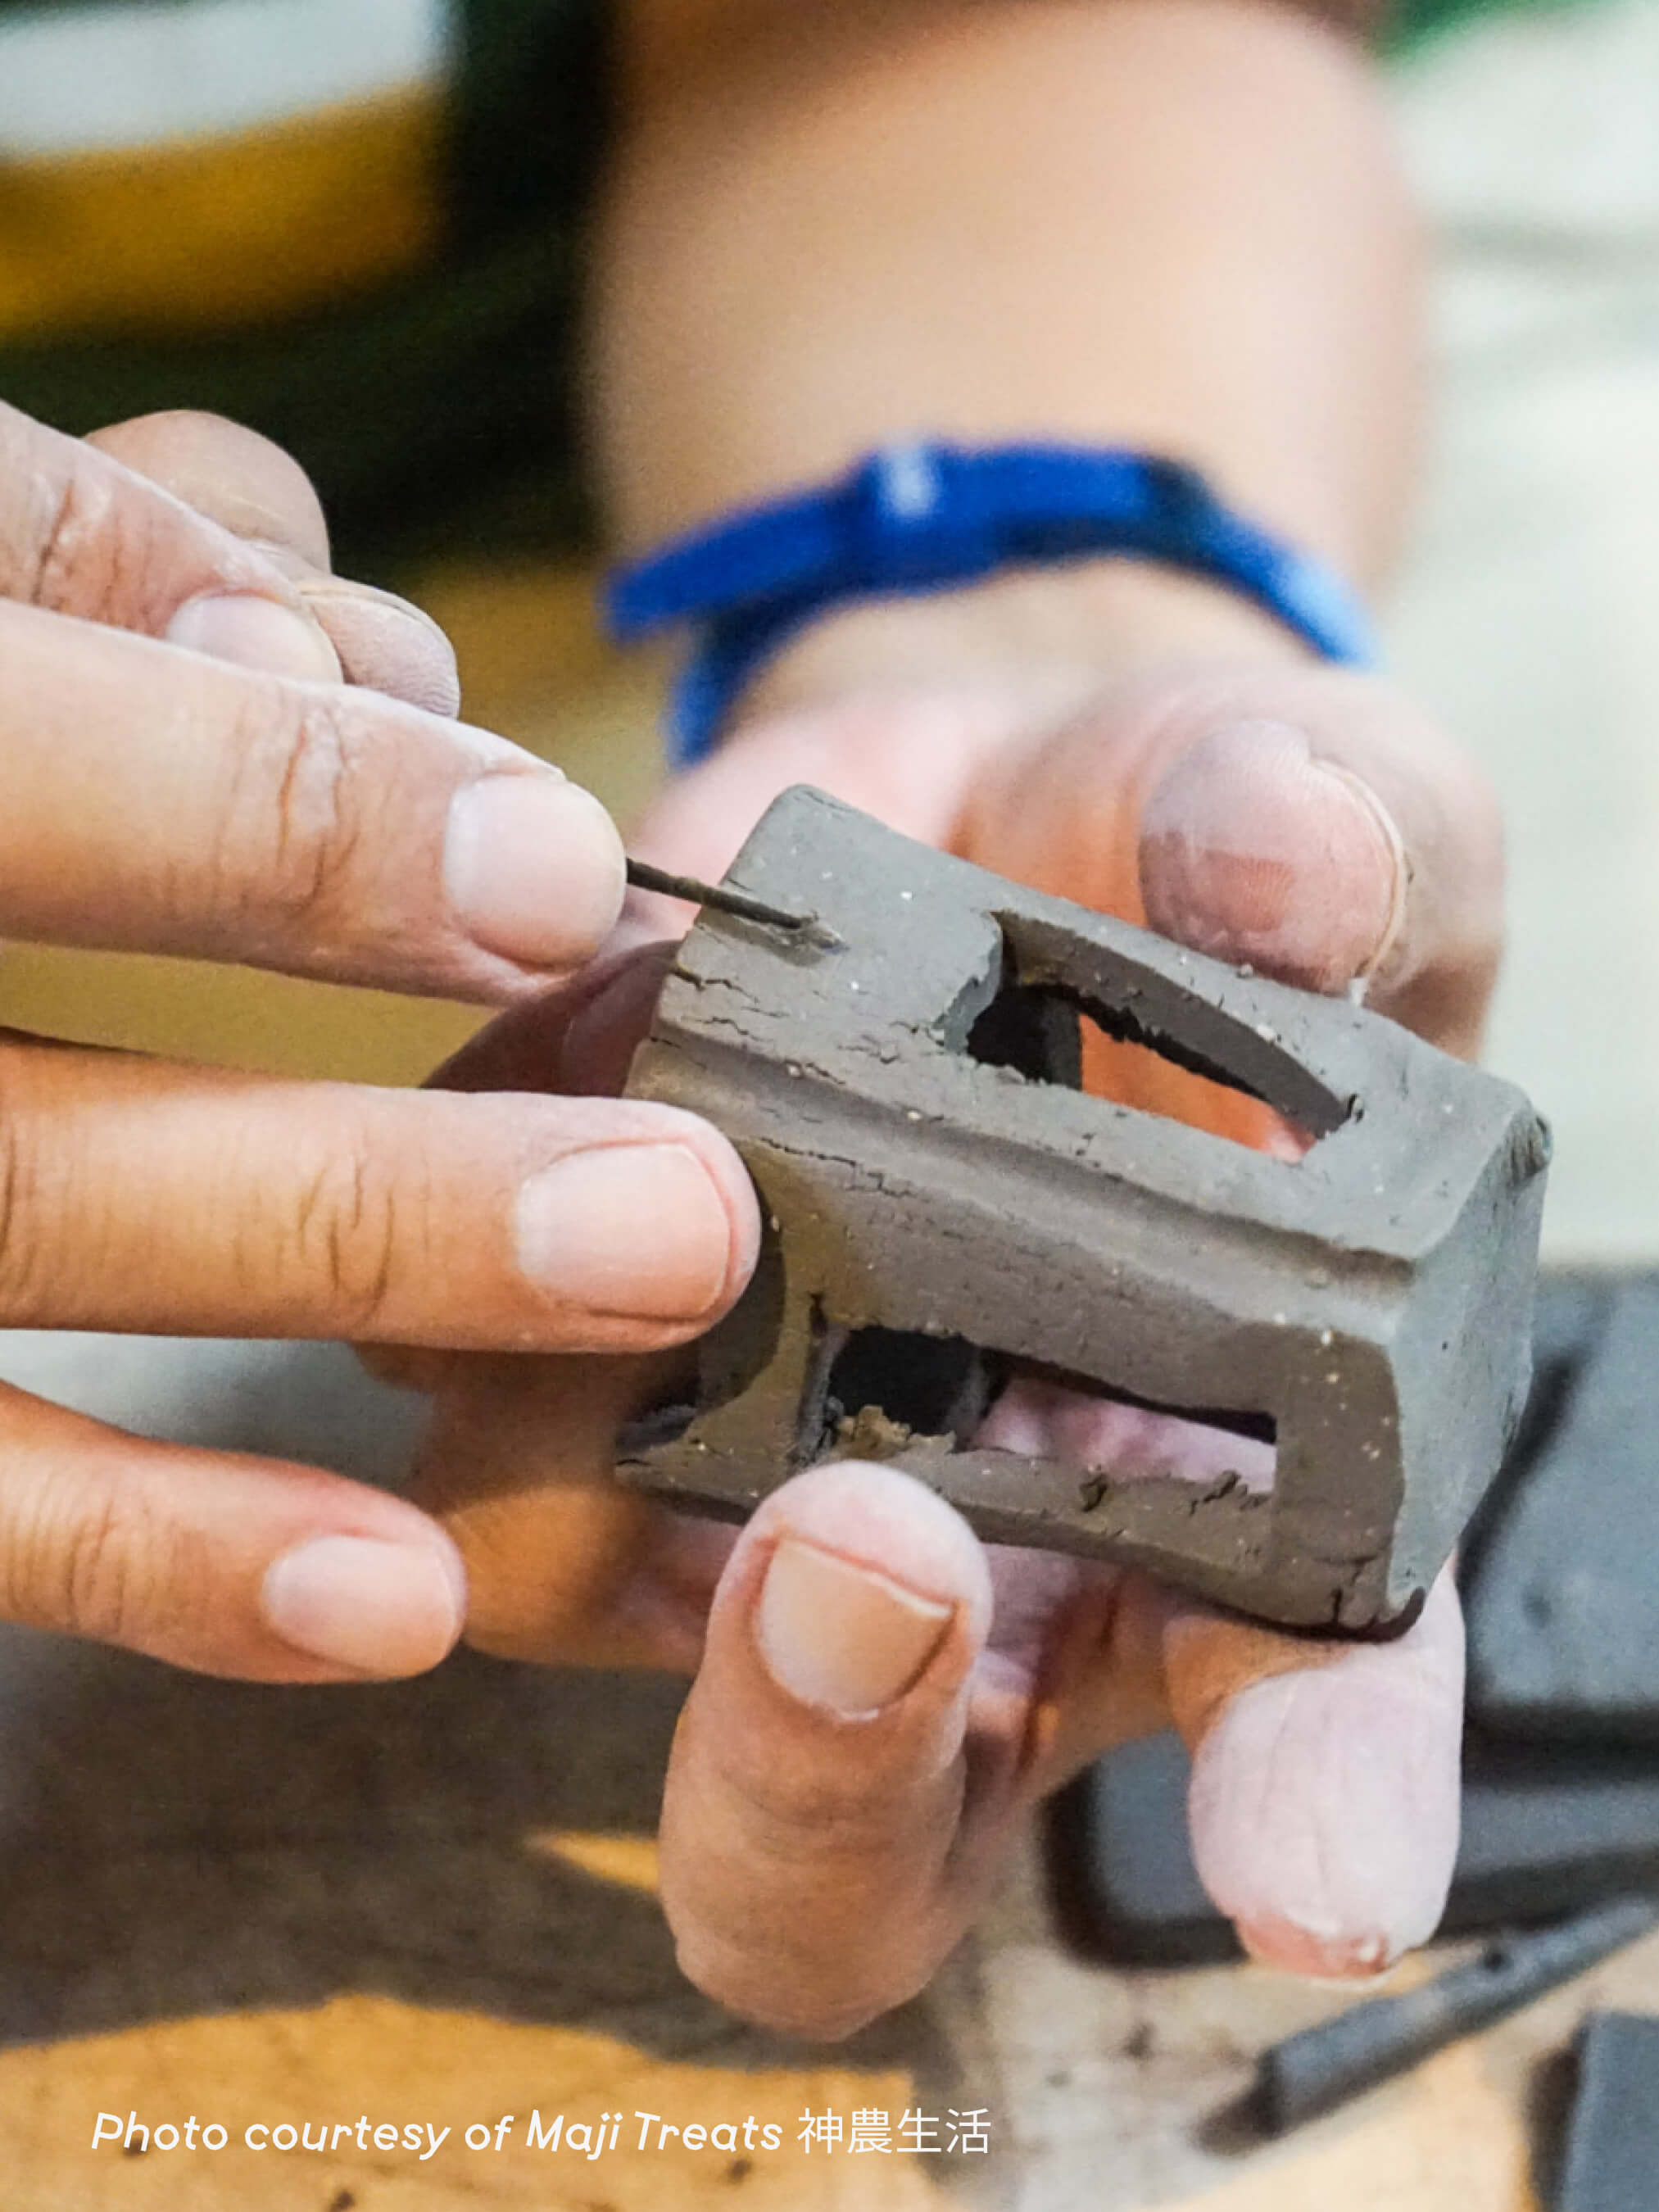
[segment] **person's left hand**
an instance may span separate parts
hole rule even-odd
[[[739,1534],[674,1516],[610,1484],[617,1425],[665,1389],[662,1363],[496,1359],[429,1370],[440,1396],[425,1489],[469,1562],[471,1642],[509,1656],[696,1669],[674,1748],[661,1826],[661,1893],[690,1978],[740,2013],[802,2033],[842,2033],[915,1992],[968,1924],[1017,1816],[1095,1753],[1173,1718],[1194,1753],[1191,1834],[1201,1876],[1252,1952],[1277,1965],[1325,1975],[1373,1974],[1431,1932],[1444,1899],[1457,1833],[1462,1629],[1449,1574],[1407,1635],[1389,1645],[1323,1644],[1224,1618],[1139,1576],[980,1543],[947,1504],[893,1469],[849,1462],[812,1469],[774,1492]],[[1389,688],[1282,657],[1225,665],[1171,661],[1060,717],[977,695],[878,695],[760,721],[669,789],[634,849],[670,866],[714,878],[771,796],[795,781],[824,787],[925,841],[1306,988],[1334,993],[1366,978],[1372,1004],[1459,1053],[1474,1049],[1499,951],[1502,861],[1491,795],[1443,737]],[[556,1006],[509,1014],[438,1079],[465,1085],[615,1088],[647,1018],[660,968],[620,955]],[[1206,1433],[1017,1382],[988,1418],[988,1439],[1103,1465],[1203,1451]],[[1145,1057],[1094,1069],[1094,1086],[1260,1144],[1284,1140],[1265,1109]]]

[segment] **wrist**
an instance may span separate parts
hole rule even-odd
[[[869,601],[830,611],[787,641],[762,667],[736,701],[728,727],[732,736],[763,721],[818,710],[859,696],[973,693],[994,718],[1004,703],[1010,736],[1029,730],[1034,715],[1060,720],[1098,696],[1103,685],[1176,662],[1309,665],[1317,656],[1278,621],[1231,589],[1154,563],[1110,557],[1004,573],[951,591]]]

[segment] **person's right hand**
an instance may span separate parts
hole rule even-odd
[[[404,603],[331,577],[322,514],[301,471],[267,442],[210,416],[155,416],[80,442],[0,408],[0,936],[239,961],[299,975],[511,1006],[578,969],[612,927],[623,894],[621,843],[599,804],[527,752],[458,722],[454,661],[440,632]],[[330,1338],[483,1350],[644,1351],[696,1335],[731,1304],[751,1267],[758,1227],[748,1179],[727,1144],[692,1116],[659,1106],[589,1099],[420,1093],[261,1079],[0,1031],[0,1326]],[[0,1387],[0,1618],[106,1639],[188,1667],[256,1679],[310,1682],[414,1673],[442,1657],[462,1625],[465,1576],[451,1539],[411,1504],[312,1468],[141,1440]]]

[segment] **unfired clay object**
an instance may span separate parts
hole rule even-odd
[[[1531,1303],[1548,1133],[1523,1095],[1357,1006],[1277,986],[915,843],[817,792],[798,787],[775,802],[726,882],[824,926],[793,933],[706,909],[680,951],[628,1091],[698,1111],[732,1139],[755,1180],[769,1228],[757,1277],[736,1309],[699,1346],[697,1403],[637,1434],[620,1474],[679,1503],[741,1518],[783,1480],[823,1459],[890,1460],[945,1494],[984,1537],[1132,1563],[1226,1605],[1284,1625],[1375,1633],[1411,1619],[1499,1462],[1528,1391]],[[1227,1474],[1203,1485],[1158,1472],[1129,1479],[967,1443],[1002,1378],[1018,1366],[1274,1442],[1271,1492]],[[1105,1029],[1266,1100],[1316,1139],[1301,1160],[1287,1161],[1077,1091],[1079,1008]]]

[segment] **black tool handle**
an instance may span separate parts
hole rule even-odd
[[[1261,2121],[1272,2134],[1281,2133],[1397,2075],[1440,2049],[1493,2023],[1643,1935],[1659,1921],[1659,1902],[1644,1896],[1614,1899],[1546,1929],[1495,1939],[1472,1960],[1404,1996],[1367,2001],[1268,2050],[1260,2061],[1256,2090]]]

